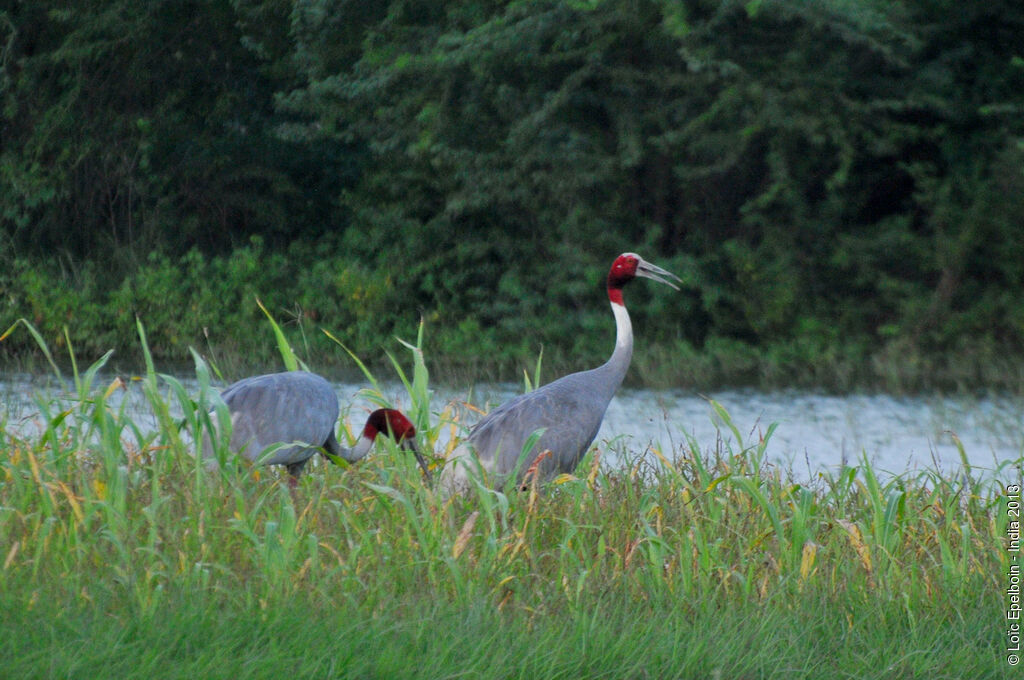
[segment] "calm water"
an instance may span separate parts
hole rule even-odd
[[[775,391],[737,390],[708,391],[703,395],[691,390],[646,390],[622,389],[610,405],[597,440],[613,442],[612,450],[642,451],[653,444],[666,453],[682,451],[691,436],[704,451],[714,451],[720,439],[735,448],[735,435],[716,418],[707,399],[713,399],[725,406],[746,444],[756,442],[772,423],[779,423],[767,449],[770,459],[805,479],[824,469],[833,469],[844,461],[854,463],[864,454],[880,469],[894,473],[930,467],[951,471],[961,466],[953,435],[959,438],[973,467],[993,469],[1002,461],[1017,460],[1024,454],[1024,398],[1009,396],[919,396],[895,397],[883,394],[858,394],[839,396],[796,390]],[[36,398],[66,394],[52,378],[17,375],[0,377],[0,393],[4,400],[0,418],[8,428],[27,435],[40,431]],[[477,405],[494,405],[520,392],[521,385],[495,384],[464,388],[435,388],[432,399],[437,412],[448,402],[470,399]],[[127,399],[134,420],[145,428],[155,425],[137,382],[125,393],[119,390],[111,402]],[[338,383],[336,388],[342,404],[351,404],[353,415],[372,407],[360,393],[362,385]],[[400,407],[409,403],[400,384],[382,384],[386,396]],[[605,456],[606,465],[622,464],[614,453]],[[196,393],[195,381],[182,379],[188,389]],[[105,386],[110,379],[96,382]]]
[[[1002,461],[1019,459],[1024,453],[1024,399],[1017,397],[956,397],[930,396],[894,397],[884,394],[859,394],[839,396],[796,390],[765,392],[750,389],[710,391],[702,395],[690,390],[638,390],[622,389],[610,405],[597,439],[610,440],[621,436],[626,450],[639,451],[653,444],[665,452],[688,450],[688,434],[706,452],[715,450],[719,438],[736,448],[735,435],[714,413],[708,399],[716,400],[727,410],[746,445],[756,443],[772,423],[779,423],[766,448],[770,458],[803,479],[814,475],[818,470],[835,468],[844,462],[855,463],[865,454],[880,470],[896,473],[938,465],[943,471],[960,468],[960,457],[953,438],[958,436],[973,467],[993,469]],[[514,385],[490,393],[503,399],[515,393]]]

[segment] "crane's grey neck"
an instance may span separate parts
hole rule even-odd
[[[373,439],[368,437],[362,436],[352,448],[341,447],[341,457],[348,462],[355,462],[360,460],[368,454],[373,444]]]
[[[610,358],[602,368],[610,372],[615,382],[616,387],[621,383],[629,367],[633,350],[633,335],[630,317],[625,306],[612,300],[611,305],[616,323],[616,343],[615,348]]]

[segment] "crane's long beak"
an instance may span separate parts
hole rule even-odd
[[[637,265],[636,276],[648,278],[668,285],[676,290],[680,290],[676,284],[664,277],[670,277],[676,281],[682,283],[682,279],[668,271],[641,259]]]
[[[416,457],[417,461],[424,473],[425,478],[428,485],[432,484],[432,475],[429,469],[427,462],[416,444],[415,440],[409,438],[402,441],[402,446],[409,448]]]

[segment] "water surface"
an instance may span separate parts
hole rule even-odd
[[[897,397],[880,393],[833,395],[802,390],[760,391],[752,389],[726,389],[700,394],[691,390],[621,389],[610,405],[597,441],[612,444],[603,459],[606,465],[623,465],[619,451],[637,455],[654,446],[669,456],[689,452],[692,441],[704,452],[735,450],[757,442],[773,423],[778,423],[767,448],[769,459],[805,479],[845,463],[856,463],[865,455],[879,470],[894,473],[937,467],[949,473],[961,465],[955,438],[959,439],[972,466],[992,471],[1002,462],[1018,460],[1024,455],[1024,398],[1006,395],[970,396],[917,395]],[[17,375],[0,377],[0,393],[4,400],[0,418],[9,429],[27,436],[40,431],[41,421],[37,400],[68,397],[70,390],[47,376]],[[438,386],[432,393],[435,415],[448,403],[469,401],[487,409],[521,392],[519,384],[478,384],[474,388]],[[116,408],[123,399],[134,421],[144,428],[155,428],[155,421],[136,381],[126,392],[118,390],[110,401]],[[343,409],[348,406],[353,424],[373,407],[361,391],[363,384],[335,383]],[[708,400],[714,399],[726,409],[744,441],[739,446],[732,431],[715,414]],[[399,408],[408,406],[409,400],[400,383],[384,384],[381,389]],[[193,395],[199,391],[194,379],[181,380]],[[96,381],[100,389],[110,382],[110,377]]]
[[[802,390],[759,391],[752,389],[723,389],[702,394],[689,390],[621,389],[610,405],[597,440],[614,442],[613,448],[639,451],[653,445],[665,453],[688,452],[692,440],[705,452],[734,450],[757,443],[773,423],[777,424],[767,447],[768,458],[802,478],[866,457],[880,470],[895,473],[938,466],[947,472],[962,466],[955,438],[959,438],[971,466],[993,470],[1001,461],[1018,460],[1024,453],[1024,399],[1012,396],[963,396],[923,395],[896,397],[881,393],[838,395]],[[722,404],[743,440],[738,446],[731,428],[715,415],[710,399]],[[512,385],[493,390],[493,396],[508,397],[516,392]]]

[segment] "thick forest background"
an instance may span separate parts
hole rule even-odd
[[[625,291],[639,339],[633,379],[656,385],[737,382],[898,388],[1024,386],[1024,4],[1018,0],[598,0],[567,2],[307,0],[3,0],[0,14],[0,331],[24,316],[57,348],[69,337],[76,353],[92,359],[111,347],[128,363],[137,353],[136,315],[145,323],[153,353],[167,362],[187,359],[190,344],[228,367],[272,364],[275,350],[258,296],[317,368],[350,361],[319,329],[325,327],[363,358],[375,362],[425,320],[430,358],[436,365],[512,378],[543,349],[546,372],[595,365],[609,354],[614,334],[602,281],[615,255],[631,250],[683,277],[682,292],[641,281]],[[0,344],[7,365],[38,352],[29,333],[14,333]]]

